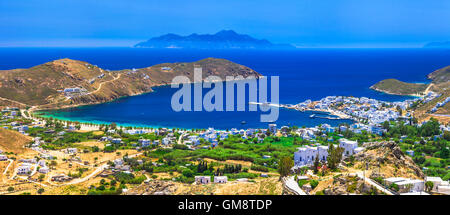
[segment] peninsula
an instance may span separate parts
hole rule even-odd
[[[187,63],[164,63],[145,68],[137,69],[126,69],[114,71],[107,70],[83,61],[68,59],[62,59],[49,62],[26,69],[17,69],[0,71],[0,104],[27,107],[35,106],[39,109],[56,108],[108,102],[121,97],[143,94],[152,91],[152,87],[166,85],[170,84],[174,77],[180,75],[184,75],[193,80],[193,74],[194,66],[203,67],[204,78],[209,75],[220,76],[224,81],[226,76],[236,76],[240,75],[245,78],[250,76],[259,77],[260,74],[249,68],[224,59],[212,58],[208,58],[199,61]]]
[[[431,83],[427,84],[421,83],[409,83],[400,81],[396,79],[386,79],[378,82],[370,87],[371,89],[385,93],[389,94],[398,95],[402,95],[423,96],[430,91],[438,92],[441,93],[448,90],[447,89],[450,82],[450,66],[448,66],[437,70],[427,75],[427,78],[431,80]]]

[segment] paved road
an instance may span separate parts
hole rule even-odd
[[[379,190],[387,194],[388,195],[396,195],[393,193],[389,190],[379,185],[371,179],[367,177],[365,177],[365,182],[375,187]],[[363,172],[356,172],[357,176],[362,179],[364,179]]]
[[[95,176],[104,170],[108,165],[109,164],[103,164],[90,174],[87,176],[83,178],[77,179],[75,179],[69,182],[64,184],[65,185],[69,185],[76,184],[86,181],[92,177]]]
[[[296,193],[296,194],[301,195],[307,195],[299,186],[297,182],[294,180],[294,176],[290,176],[285,178],[285,184],[288,188]]]
[[[187,131],[184,131],[180,136],[177,142],[178,144],[182,144],[182,139],[183,139],[186,134],[187,136]]]

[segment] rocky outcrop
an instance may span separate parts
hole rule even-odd
[[[367,184],[360,178],[355,175],[351,175],[350,174],[346,175],[339,175],[333,178],[331,183],[328,187],[323,190],[324,195],[336,195],[357,194],[377,194],[378,192],[375,188]]]
[[[122,194],[127,195],[170,195],[175,191],[176,187],[174,183],[169,181],[156,180],[152,180],[144,183],[127,191],[127,192]]]
[[[394,142],[388,142],[384,141],[382,142],[376,142],[366,143],[362,145],[367,149],[362,152],[355,155],[355,160],[364,162],[369,164],[368,166],[372,168],[381,168],[386,171],[385,177],[406,177],[410,175],[401,175],[412,173],[412,175],[418,178],[423,179],[424,175],[419,166],[417,166],[411,158],[403,153],[398,145]]]

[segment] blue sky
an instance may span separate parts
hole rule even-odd
[[[1,0],[0,5],[0,46],[130,46],[137,42],[168,33],[187,35],[193,33],[214,33],[223,29],[230,29],[259,38],[264,38],[277,43],[289,43],[306,47],[418,47],[429,41],[450,41],[450,0],[375,0],[371,1],[361,0],[303,0],[273,1],[263,0],[255,1],[233,0],[220,1],[170,0],[161,1],[143,0],[31,0]]]

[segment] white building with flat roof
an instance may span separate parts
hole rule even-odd
[[[212,181],[211,180],[210,176],[195,176],[195,182],[198,184],[208,184]]]
[[[319,160],[324,161],[326,161],[328,154],[328,146],[319,146],[315,147],[307,146],[303,146],[305,147],[300,147],[297,152],[294,152],[294,162],[295,166],[298,166],[311,165],[314,163],[316,156],[319,156]]]
[[[227,183],[227,176],[214,176],[214,183]]]
[[[340,138],[342,139],[339,139],[339,146],[343,148],[344,148],[343,156],[350,156],[354,154],[355,154],[354,149],[355,149],[359,146],[358,145],[357,141],[352,141],[344,138]]]
[[[17,174],[22,175],[27,174],[31,172],[31,165],[27,163],[24,163],[18,167],[17,170]]]
[[[433,182],[433,185],[432,192],[442,193],[443,194],[450,195],[450,185],[448,181],[444,181],[439,177],[427,177],[426,176],[425,181],[429,181]]]

